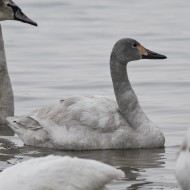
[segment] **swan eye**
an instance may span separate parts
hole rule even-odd
[[[133,48],[136,48],[137,46],[136,42],[135,44],[134,42],[132,45]]]
[[[7,5],[6,3],[7,7],[9,7],[13,9],[14,6],[8,3]]]

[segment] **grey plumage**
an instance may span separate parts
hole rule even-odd
[[[104,149],[138,148],[144,148],[163,147],[165,142],[164,136],[161,130],[151,121],[148,118],[141,107],[129,81],[127,71],[127,63],[131,61],[138,60],[143,58],[150,59],[165,59],[166,57],[146,49],[139,43],[135,40],[127,38],[118,41],[115,45],[111,54],[110,63],[111,74],[117,103],[109,98],[97,96],[74,96],[66,99],[54,105],[46,106],[40,109],[36,110],[32,113],[21,117],[11,117],[7,118],[8,124],[18,135],[25,144],[35,146],[69,150],[81,150]]]
[[[9,76],[7,67],[5,51],[2,33],[1,24],[0,26],[0,125],[5,124],[6,124],[6,118],[9,116],[13,116],[14,114],[14,101],[13,92],[10,79]],[[36,23],[26,16],[18,6],[11,0],[0,0],[0,21],[7,20],[15,20],[27,23],[32,25],[37,26],[37,23]]]
[[[13,116],[14,114],[14,100],[12,87],[8,71],[7,67],[5,51],[3,39],[1,25],[0,26],[0,124],[5,124],[6,122],[6,118],[9,116]]]

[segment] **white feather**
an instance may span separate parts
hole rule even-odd
[[[77,158],[54,156],[46,156],[48,157],[36,158],[32,159],[18,164],[4,170],[0,175],[0,189],[3,190],[64,190],[99,190],[104,189],[105,185],[110,182],[114,179],[124,177],[124,173],[120,170],[108,165],[97,161]]]

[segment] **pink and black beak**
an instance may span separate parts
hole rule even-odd
[[[167,57],[165,55],[159,54],[155,52],[149,50],[140,45],[136,48],[138,48],[142,56],[142,59],[166,59]]]
[[[14,15],[14,20],[16,20],[26,23],[36,26],[37,26],[37,23],[32,20],[26,16],[18,6],[14,4],[15,5],[8,4],[8,6],[12,8]]]

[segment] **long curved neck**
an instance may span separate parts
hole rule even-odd
[[[5,52],[3,39],[1,25],[0,26],[0,124],[2,124],[6,123],[6,117],[11,116],[13,116],[14,112],[14,101],[12,88],[11,83],[8,72],[7,68]]]
[[[6,58],[5,54],[4,45],[2,31],[1,24],[0,26],[0,65],[2,68],[5,64],[6,66]]]
[[[149,120],[146,115],[143,111],[139,103],[136,95],[132,88],[132,87],[128,78],[127,68],[127,64],[125,65],[119,62],[113,54],[111,56],[110,63],[111,75],[115,94],[118,105],[122,115],[126,119],[130,126],[136,128],[142,125],[142,122],[149,121]]]

